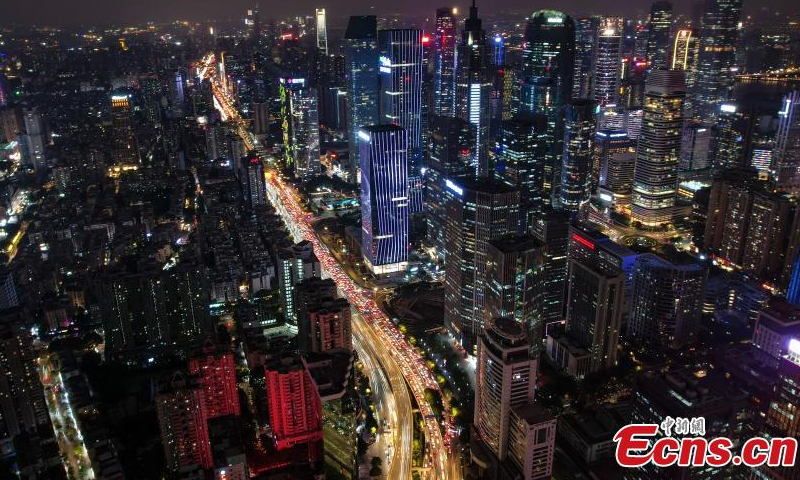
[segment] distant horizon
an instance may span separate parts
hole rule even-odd
[[[0,16],[0,27],[48,26],[59,27],[116,26],[142,24],[147,22],[162,23],[178,20],[195,22],[224,21],[234,21],[244,17],[247,9],[253,7],[257,3],[247,0],[232,0],[223,4],[209,0],[140,0],[135,2],[119,0],[107,0],[98,6],[91,0],[75,0],[68,2],[53,0],[43,0],[36,2],[15,4]],[[500,2],[476,2],[482,14],[494,15],[505,11],[520,12],[551,8],[570,14],[581,13],[601,13],[607,15],[618,15],[634,18],[648,13],[652,1],[642,1],[608,0],[601,5],[592,0],[536,0],[530,3],[519,0],[504,0]],[[279,19],[296,15],[313,15],[315,8],[325,7],[332,20],[360,14],[391,15],[409,15],[417,18],[434,15],[435,9],[448,3],[434,4],[420,0],[406,1],[403,9],[393,11],[377,9],[366,0],[350,0],[333,5],[309,0],[300,0],[277,9],[271,4],[268,11],[262,3],[260,7],[262,19]],[[776,12],[800,17],[800,2],[789,2],[785,0],[745,0],[743,9],[746,15],[754,15],[763,18]],[[689,14],[692,10],[692,4],[701,0],[677,0],[672,2],[676,14]],[[470,2],[450,2],[466,13]]]

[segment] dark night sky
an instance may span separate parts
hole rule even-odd
[[[176,19],[198,20],[242,18],[246,8],[254,4],[256,0],[3,0],[8,3],[0,16],[0,24],[14,24],[67,25],[104,23],[118,25],[154,21],[158,22]],[[438,6],[451,5],[466,7],[466,2],[417,0],[393,1],[379,0],[344,0],[337,2],[329,0],[260,0],[262,15],[266,18],[280,17],[286,14],[312,14],[315,7],[325,6],[328,10],[329,18],[333,19],[353,14],[431,12]],[[557,8],[568,13],[594,11],[600,13],[633,16],[637,13],[648,11],[651,0],[478,0],[478,8],[489,13],[507,9],[532,12],[541,8]],[[745,0],[745,12],[754,13],[762,7],[772,10],[776,9],[797,14],[800,10],[800,2],[793,0]],[[677,11],[689,13],[691,2],[700,0],[673,0]],[[382,5],[376,10],[369,10],[374,5]]]

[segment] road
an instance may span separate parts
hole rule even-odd
[[[460,466],[460,455],[454,455],[451,434],[456,431],[448,414],[444,414],[443,425],[439,424],[424,392],[429,389],[441,395],[441,390],[425,361],[416,349],[406,341],[403,335],[373,300],[371,291],[366,291],[353,280],[316,235],[313,228],[313,215],[305,211],[299,193],[290,183],[284,182],[274,169],[265,168],[265,180],[269,200],[281,216],[287,228],[295,238],[307,240],[313,245],[314,251],[324,270],[336,284],[339,290],[359,314],[354,324],[356,329],[363,327],[364,331],[371,330],[374,335],[370,344],[380,353],[379,358],[392,358],[398,366],[418,406],[424,421],[424,431],[426,442],[426,458],[423,464],[435,479],[460,479],[460,469],[453,466],[454,462]],[[234,107],[232,100],[220,89],[212,68],[213,54],[209,54],[198,66],[212,85],[212,91],[217,104],[224,112],[228,121],[236,124],[240,135],[245,143],[253,139],[245,127],[246,122]],[[452,472],[458,470],[458,476],[454,478]],[[404,453],[411,454],[410,448]]]
[[[73,412],[61,374],[54,367],[48,356],[41,356],[37,361],[39,368],[40,378],[45,389],[45,398],[61,452],[67,459],[70,469],[74,474],[74,478],[85,480],[90,480],[95,478],[90,458],[83,442],[83,438]]]
[[[405,381],[399,366],[391,357],[381,356],[374,346],[380,343],[374,332],[364,324],[361,318],[356,313],[353,317],[353,326],[354,344],[368,376],[375,399],[378,412],[377,419],[381,426],[386,419],[389,427],[389,433],[381,433],[380,437],[388,436],[388,441],[383,441],[380,450],[388,449],[390,453],[388,461],[384,456],[384,470],[389,480],[406,480],[411,477],[413,432],[412,427],[413,414],[411,401]]]

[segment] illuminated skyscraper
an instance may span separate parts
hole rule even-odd
[[[377,43],[377,21],[375,16],[354,16],[349,19],[345,36],[345,48],[348,101],[348,128],[349,166],[346,179],[351,183],[357,183],[357,174],[360,163],[359,141],[357,133],[363,126],[379,124],[378,50]]]
[[[322,277],[321,269],[319,261],[313,251],[313,245],[305,240],[284,250],[278,254],[277,274],[281,305],[290,328],[297,325],[297,308],[294,291],[297,284],[312,277]]]
[[[521,205],[524,211],[540,208],[544,201],[544,180],[543,161],[552,142],[548,136],[547,119],[546,115],[524,115],[520,114],[501,123],[496,146],[497,168],[500,177],[503,182],[519,190]]]
[[[692,93],[692,100],[696,118],[711,118],[715,116],[719,103],[727,99],[733,82],[732,69],[735,65],[736,49],[738,34],[738,24],[741,16],[742,0],[705,0],[704,8],[701,21],[700,38],[696,85]]]
[[[488,177],[492,174],[488,149],[489,131],[490,98],[492,86],[487,69],[489,65],[490,53],[485,32],[482,28],[481,21],[478,17],[477,9],[473,1],[470,11],[470,16],[465,20],[460,43],[457,48],[456,93],[456,115],[472,124],[475,131],[475,145],[473,149],[475,172],[477,176]]]
[[[434,95],[433,114],[438,116],[451,117],[455,116],[455,82],[457,30],[456,8],[445,7],[436,9],[436,22],[434,36]]]
[[[362,250],[365,262],[369,269],[376,274],[388,273],[405,270],[408,259],[409,239],[408,235],[409,221],[409,163],[407,150],[408,138],[406,130],[398,125],[389,124],[363,127],[359,132],[361,167]]]
[[[595,103],[586,99],[573,100],[566,109],[566,115],[564,135],[564,150],[562,158],[562,167],[560,197],[559,207],[572,215],[577,215],[589,200],[592,193],[592,166],[594,158],[595,123]]]
[[[534,399],[535,387],[538,370],[538,359],[531,357],[527,331],[523,326],[512,319],[500,317],[489,322],[478,337],[477,356],[474,423],[482,441],[495,457],[502,461],[508,454],[511,409],[532,403]]]
[[[656,1],[651,8],[649,23],[647,47],[647,58],[649,69],[664,68],[669,68],[669,62],[670,34],[672,18],[672,4],[667,1]]]
[[[575,28],[571,18],[561,12],[550,10],[541,10],[532,14],[526,25],[522,73],[523,77],[520,95],[520,111],[523,113],[547,115],[549,132],[552,143],[544,162],[544,199],[549,202],[557,191],[557,186],[560,180],[563,134],[562,109],[569,101],[572,91],[573,62],[575,45]]]
[[[453,193],[447,208],[445,292],[445,326],[467,352],[474,353],[476,337],[483,330],[486,293],[488,285],[488,253],[490,241],[508,234],[517,232],[519,221],[519,192],[503,183],[491,180],[456,179],[445,183]]]
[[[598,17],[592,16],[579,18],[575,20],[575,47],[572,98],[589,98],[592,92],[594,77],[593,73],[594,67],[594,51],[599,21]]]
[[[128,95],[112,95],[111,100],[113,147],[112,151],[113,161],[117,164],[127,164],[138,163],[139,156],[134,134],[130,101]]]
[[[434,248],[440,258],[444,260],[445,252],[446,209],[448,200],[452,195],[452,191],[445,186],[448,180],[458,181],[458,178],[474,176],[474,167],[472,163],[472,151],[470,147],[474,144],[474,132],[470,123],[457,117],[433,117],[431,127],[428,167],[426,174],[426,196],[425,203],[428,244]]]
[[[599,105],[614,104],[618,103],[622,60],[621,51],[622,19],[618,17],[603,17],[600,21],[595,51],[593,97]]]
[[[423,67],[423,43],[431,40],[419,29],[393,29],[379,31],[378,37],[379,41],[380,124],[393,124],[404,128],[407,141],[406,152],[408,163],[406,169],[408,180],[408,191],[404,196],[410,213],[422,211],[422,184],[420,180],[423,157],[423,97],[422,93]]]
[[[167,468],[171,471],[177,471],[183,467],[199,466],[206,468],[212,467],[213,461],[210,445],[208,427],[208,412],[206,404],[204,389],[193,383],[181,373],[176,373],[172,378],[168,387],[157,395],[155,399],[155,406],[160,428],[161,442],[163,446]]]
[[[202,355],[191,358],[188,364],[189,373],[196,376],[201,388],[204,392],[204,398],[207,420],[227,415],[239,416],[240,412],[239,396],[237,386],[235,366],[233,354],[229,351],[219,350],[212,344],[208,344],[204,347]]]
[[[778,191],[796,194],[800,193],[800,91],[792,91],[784,96],[782,107],[778,114],[778,130],[775,137],[775,144],[772,168],[772,181]]]
[[[683,28],[676,32],[672,47],[670,69],[686,71],[686,80],[687,88],[693,87],[696,76],[698,49],[699,44],[695,29]]]
[[[677,188],[677,170],[681,145],[683,121],[683,104],[686,92],[684,81],[684,72],[679,70],[653,70],[647,81],[643,122],[637,148],[637,153],[632,200],[632,220],[639,223],[645,228],[656,228],[672,222]]]
[[[325,8],[319,8],[315,10],[316,18],[316,48],[326,55],[328,54],[328,42],[326,22],[326,12]]]
[[[280,91],[281,99],[281,110],[286,164],[292,167],[297,178],[306,181],[320,174],[319,122],[317,104],[317,93],[316,88],[308,86],[305,78],[282,78]]]
[[[755,116],[752,109],[734,102],[726,102],[720,104],[718,108],[717,119],[713,127],[712,167],[717,171],[722,171],[728,168],[733,168],[745,165],[745,155],[749,151],[752,138],[752,133],[755,128]]]

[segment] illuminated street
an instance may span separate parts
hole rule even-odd
[[[454,465],[460,465],[460,459],[451,452],[450,434],[454,429],[445,415],[444,436],[431,407],[425,398],[425,388],[441,393],[440,388],[420,354],[407,342],[402,334],[378,306],[369,292],[360,287],[346,272],[316,235],[311,224],[313,217],[302,207],[297,191],[272,171],[266,171],[268,197],[278,211],[295,240],[303,239],[313,243],[315,254],[323,266],[323,270],[333,279],[342,294],[360,314],[354,318],[354,331],[360,328],[369,329],[373,332],[373,345],[381,345],[396,363],[409,386],[425,422],[426,454],[425,467],[429,466],[436,478],[453,478],[454,472],[461,470]],[[210,54],[199,66],[200,71],[211,81],[216,103],[228,120],[243,126],[243,120],[217,83],[213,68],[208,68],[214,58]],[[249,133],[243,127],[238,129],[244,142],[251,142]],[[410,450],[402,450],[410,456]]]
[[[75,478],[86,479],[94,479],[95,475],[87,451],[83,442],[83,438],[70,403],[69,397],[60,372],[55,370],[49,356],[43,356],[38,359],[41,380],[45,390],[45,398],[61,452],[68,459],[70,471],[75,474]]]

